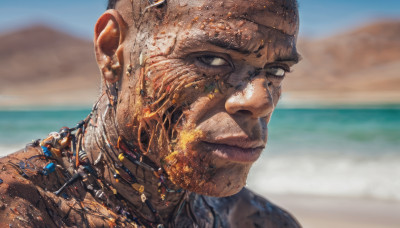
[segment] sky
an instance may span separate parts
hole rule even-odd
[[[93,28],[97,19],[105,10],[107,0],[65,0],[61,1],[53,0],[0,0],[0,32],[5,32],[14,30],[34,24],[41,23],[45,23],[56,29],[67,32],[79,37],[87,39],[91,39],[93,34]],[[298,0],[300,13],[300,36],[312,38],[324,37],[353,28],[377,19],[396,19],[400,20],[400,0]]]

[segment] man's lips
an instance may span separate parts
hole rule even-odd
[[[224,138],[218,137],[214,140],[205,140],[201,141],[205,146],[207,148],[216,156],[220,158],[234,162],[247,163],[251,163],[256,161],[259,157],[261,153],[264,148],[264,144],[263,141],[254,141],[250,140],[246,137],[228,137]]]
[[[239,135],[235,136],[229,136],[225,137],[223,136],[219,136],[215,137],[215,139],[208,140],[208,139],[202,141],[204,141],[216,144],[225,144],[229,146],[234,146],[246,149],[265,147],[265,143],[261,140],[252,140],[248,137],[246,136]]]

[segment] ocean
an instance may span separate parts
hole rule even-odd
[[[280,108],[275,111],[270,123],[268,145],[261,157],[251,169],[247,185],[252,189],[261,194],[298,194],[339,197],[358,197],[400,201],[400,107],[350,108]],[[46,137],[49,132],[58,130],[64,126],[72,127],[89,113],[89,109],[77,110],[46,110],[24,111],[0,111],[0,156],[16,151],[32,140]]]

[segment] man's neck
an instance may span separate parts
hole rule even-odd
[[[123,146],[118,144],[126,142],[118,142],[119,137],[113,117],[115,112],[112,106],[99,104],[95,109],[89,122],[84,137],[84,148],[92,165],[98,170],[99,179],[110,185],[110,187],[117,190],[121,205],[123,207],[123,201],[127,202],[128,208],[134,212],[136,217],[155,223],[166,223],[170,220],[178,213],[178,209],[180,205],[187,197],[188,193],[180,189],[169,181],[165,174],[156,167],[145,162],[146,159],[139,159],[135,154],[127,143]]]

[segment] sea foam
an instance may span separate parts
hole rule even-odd
[[[400,201],[400,156],[396,154],[387,154],[380,156],[356,156],[352,155],[344,156],[316,156],[315,154],[309,155],[270,155],[266,154],[255,165],[252,169],[248,181],[248,186],[252,189],[262,194],[299,194],[325,196],[356,197],[370,197],[379,199]]]

